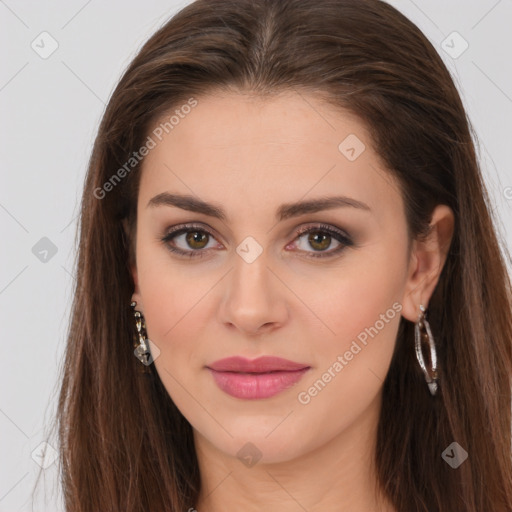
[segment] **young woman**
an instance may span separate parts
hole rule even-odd
[[[511,286],[474,149],[472,134],[459,94],[439,55],[418,28],[389,4],[376,0],[198,0],[180,11],[145,44],[122,77],[107,106],[93,150],[83,192],[76,286],[58,414],[64,496],[67,511],[217,511],[503,512],[512,510],[511,417],[512,333]]]

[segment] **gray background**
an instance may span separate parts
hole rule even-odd
[[[32,505],[31,494],[39,468],[41,443],[46,440],[56,448],[56,439],[47,437],[49,423],[55,411],[59,371],[70,309],[73,280],[74,239],[82,184],[95,133],[106,103],[119,77],[142,43],[176,11],[188,2],[153,0],[134,2],[83,0],[26,1],[0,0],[2,67],[0,71],[1,164],[0,219],[3,241],[0,265],[0,308],[2,319],[3,366],[0,375],[0,512],[33,510],[62,511],[57,462],[45,469]],[[505,247],[512,248],[512,174],[509,164],[511,140],[512,90],[510,58],[512,9],[512,0],[391,0],[392,4],[418,25],[439,51],[454,77],[478,137],[477,148]],[[45,59],[31,47],[33,43],[40,52],[51,49],[49,36],[39,36],[46,30],[58,44],[57,50]],[[455,57],[464,42],[450,34],[457,31],[469,45],[465,52]]]

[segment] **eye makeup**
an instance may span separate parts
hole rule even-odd
[[[306,243],[313,244],[322,244],[327,240],[330,247],[332,239],[338,242],[339,246],[333,250],[328,251],[320,250],[307,251],[298,249],[306,258],[328,258],[333,257],[339,254],[347,248],[355,245],[349,236],[343,231],[337,227],[321,223],[317,223],[296,229],[295,237],[292,243],[309,234]],[[192,235],[203,234],[202,239],[199,243],[206,238],[211,238],[215,239],[214,235],[206,228],[202,225],[192,224],[182,224],[175,226],[166,232],[166,233],[160,240],[170,252],[181,257],[190,258],[201,258],[211,253],[212,248],[206,248],[202,247],[188,250],[177,247],[174,240],[182,235],[194,234]],[[184,242],[190,244],[194,240],[186,237]]]

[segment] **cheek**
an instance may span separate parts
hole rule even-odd
[[[347,265],[346,275],[327,288],[329,300],[325,302],[322,310],[322,319],[336,334],[328,333],[315,348],[317,363],[314,373],[297,388],[295,395],[298,406],[297,415],[312,439],[310,449],[346,428],[361,415],[378,396],[388,370],[394,350],[400,319],[401,278],[399,273],[404,271],[398,258],[394,260],[381,255],[372,256],[372,261],[361,262],[360,268]],[[331,417],[331,421],[325,421],[326,415]],[[335,416],[333,411],[344,411]]]
[[[365,275],[360,274],[347,282],[345,291],[339,294],[337,302],[338,316],[332,311],[333,317],[336,321],[335,328],[340,340],[352,341],[357,339],[364,345],[367,341],[381,335],[386,338],[386,328],[397,315],[397,305],[399,305],[400,289],[396,282],[390,281],[388,273],[382,269],[382,272],[372,272]]]
[[[317,362],[315,372],[307,382],[303,383],[300,390],[308,393],[308,386],[315,386],[310,397],[322,394],[322,398],[314,398],[316,404],[312,408],[332,402],[343,403],[348,409],[356,411],[375,397],[387,373],[394,349],[402,310],[401,300],[406,274],[406,253],[395,246],[376,243],[372,248],[352,253],[334,272],[315,280],[315,287],[311,286],[313,275],[304,281],[303,293],[312,298],[312,309],[319,312],[319,316],[328,329],[322,329],[323,335],[314,337],[312,329],[310,338],[323,340],[315,345],[315,358]]]
[[[318,312],[318,317],[326,328],[322,329],[324,338],[336,350],[348,349],[352,340],[360,338],[362,342],[370,329],[375,335],[374,326],[380,331],[387,331],[386,327],[391,323],[398,323],[401,309],[400,301],[402,297],[406,274],[405,259],[399,252],[376,246],[374,250],[355,252],[337,268],[324,273],[317,271],[305,278],[299,292],[301,296],[308,297],[307,303],[313,311]]]
[[[152,248],[148,242],[147,248],[141,248],[137,258],[140,293],[143,299],[144,314],[148,337],[158,346],[163,356],[173,346],[173,356],[181,353],[183,348],[193,348],[188,340],[197,336],[196,330],[201,326],[197,318],[193,321],[194,316],[201,313],[201,300],[214,283],[212,276],[199,277],[182,265],[172,264],[170,255],[164,250]]]

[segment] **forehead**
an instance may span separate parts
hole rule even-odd
[[[301,93],[289,92],[266,98],[247,94],[221,93],[197,97],[195,107],[181,110],[179,104],[154,125],[150,134],[156,145],[143,160],[139,202],[143,208],[156,193],[171,191],[196,195],[202,198],[214,198],[217,203],[238,204],[245,213],[268,204],[291,202],[306,196],[341,194],[375,205],[384,197],[396,202],[397,187],[374,150],[364,123],[353,114],[330,106],[317,97]],[[174,113],[173,123],[168,122]]]
[[[320,97],[302,93],[288,92],[277,94],[270,97],[262,97],[250,94],[220,93],[196,98],[196,105],[180,116],[172,115],[178,113],[186,104],[176,106],[157,121],[153,130],[159,130],[158,143],[162,138],[175,146],[180,146],[184,149],[208,148],[212,151],[221,150],[225,154],[239,154],[254,146],[265,147],[265,155],[278,155],[283,153],[289,158],[285,146],[289,146],[292,154],[300,147],[307,149],[309,154],[316,146],[324,153],[329,150],[334,157],[340,156],[338,146],[340,139],[352,133],[368,147],[370,143],[369,136],[362,121],[351,112],[334,107],[323,102]]]

